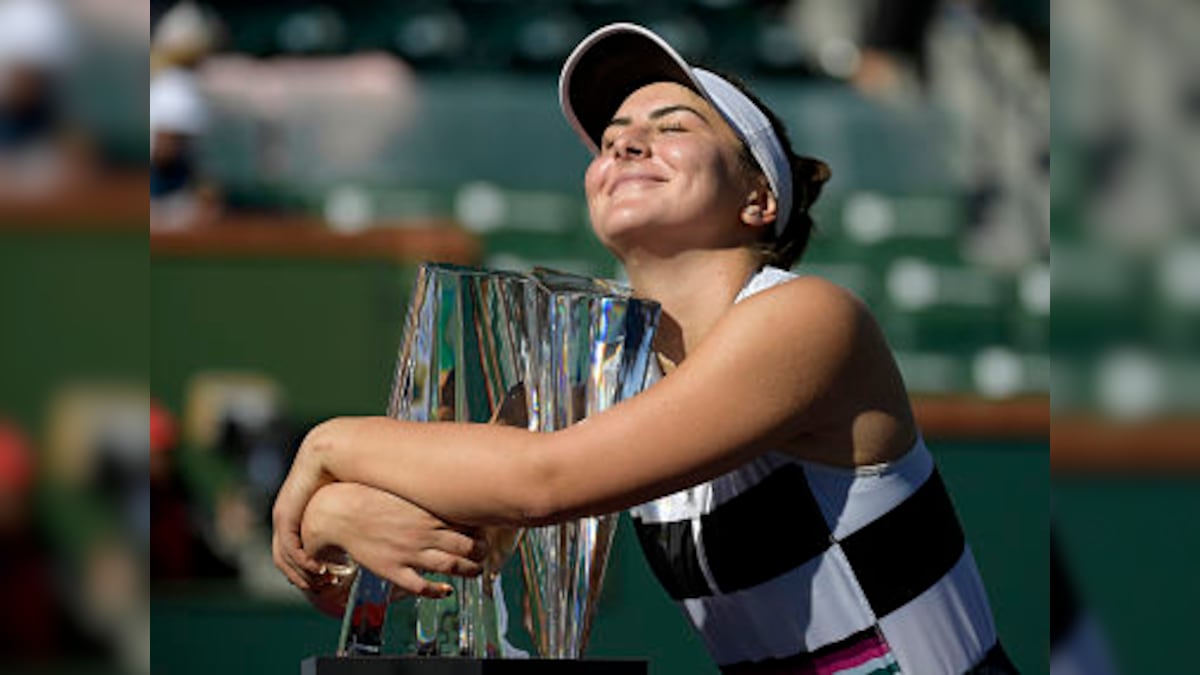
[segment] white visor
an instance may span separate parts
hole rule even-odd
[[[689,66],[678,53],[659,36],[646,28],[632,23],[614,23],[599,29],[582,40],[565,62],[559,81],[560,105],[567,119],[593,154],[598,153],[600,140],[604,130],[625,98],[638,88],[655,82],[668,81],[685,85],[704,98],[718,111],[749,150],[766,177],[777,201],[777,217],[773,228],[777,237],[786,227],[792,204],[793,180],[788,157],[767,116],[745,95],[727,80],[709,71]]]

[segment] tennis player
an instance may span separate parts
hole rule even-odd
[[[820,278],[791,273],[814,228],[809,211],[831,173],[825,163],[794,153],[779,119],[742,87],[717,73],[688,65],[660,36],[634,24],[613,24],[586,37],[567,60],[559,83],[562,110],[594,157],[583,180],[595,235],[621,260],[636,293],[660,302],[664,312],[656,339],[662,378],[645,392],[565,430],[547,434],[483,424],[402,422],[386,418],[336,418],[321,424],[305,438],[275,505],[276,564],[297,584],[308,588],[320,566],[307,539],[352,550],[394,509],[396,522],[408,526],[427,517],[427,534],[413,534],[402,552],[379,554],[371,568],[411,591],[435,596],[445,590],[417,576],[422,569],[474,572],[478,554],[468,526],[551,524],[586,515],[629,509],[650,566],[696,627],[723,673],[907,673],[949,675],[1015,672],[997,638],[986,593],[947,490],[915,424],[907,393],[884,336],[867,308],[853,294]],[[353,513],[354,494],[374,501],[373,524]],[[304,525],[331,512],[341,529],[335,533]],[[436,566],[413,562],[419,553],[436,559]]]

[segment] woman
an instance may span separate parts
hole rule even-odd
[[[424,512],[438,542],[377,557],[385,574],[410,591],[437,595],[442,589],[418,580],[413,568],[475,572],[470,537],[444,525],[538,525],[630,507],[646,555],[657,576],[694,622],[715,661],[728,673],[874,672],[949,673],[1014,672],[997,641],[985,593],[948,496],[915,426],[903,383],[882,334],[866,308],[848,292],[827,282],[786,272],[803,251],[813,225],[808,211],[830,173],[823,163],[793,154],[779,121],[727,79],[689,66],[658,36],[636,25],[614,24],[587,37],[566,62],[559,88],[564,113],[595,156],[584,177],[591,218],[597,237],[620,258],[636,293],[658,301],[664,310],[655,344],[664,376],[644,393],[568,429],[546,435],[489,425],[404,423],[384,418],[338,418],[320,425],[305,439],[276,504],[276,560],[296,583],[305,585],[319,567],[310,552],[336,540],[330,529],[306,524],[339,512],[346,546],[360,545],[352,527],[373,527],[323,495],[329,490],[353,491],[408,515]],[[410,562],[419,552],[434,564]]]

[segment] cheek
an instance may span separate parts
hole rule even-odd
[[[604,238],[597,224],[603,216],[598,212],[599,206],[599,197],[605,173],[611,162],[607,162],[602,158],[596,158],[589,164],[584,177],[584,186],[590,222],[594,233],[602,240]]]
[[[700,138],[682,137],[661,144],[659,151],[664,160],[685,174],[702,177],[724,177],[724,156],[720,149],[713,143]]]
[[[585,192],[589,202],[599,193],[601,184],[611,162],[603,158],[596,158],[589,164],[585,173],[584,182]]]
[[[678,175],[683,179],[682,186],[688,193],[694,195],[699,202],[708,205],[701,207],[706,209],[711,208],[711,201],[724,197],[733,177],[725,157],[715,149],[683,144],[663,149],[663,157],[670,163],[680,169]]]

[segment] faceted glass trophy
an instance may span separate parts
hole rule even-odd
[[[528,275],[425,263],[418,272],[399,354],[388,414],[403,420],[485,422],[521,426],[537,432],[561,429],[638,392],[644,387],[652,356],[651,345],[660,310],[655,303],[632,298],[627,291],[611,283],[538,269]],[[506,528],[489,528],[485,533],[492,547],[482,575],[474,579],[442,578],[456,589],[451,597],[439,600],[420,598],[416,600],[417,654],[485,658],[501,656],[496,602],[492,595],[500,568],[519,543],[533,641],[541,658],[580,658],[585,647],[617,519],[615,514],[521,532]],[[391,584],[367,570],[360,569],[350,594],[338,647],[340,656],[381,654]]]
[[[524,309],[527,281],[521,276],[448,266],[424,265],[419,270],[409,309],[387,414],[402,420],[487,422],[495,419],[507,400],[511,409],[525,398],[508,394],[522,391],[527,348]],[[490,588],[484,588],[483,579],[442,578],[456,589],[454,595],[443,600],[417,599],[417,652],[425,654],[497,655],[498,645]],[[361,569],[349,598],[338,649],[340,655],[375,655],[383,652],[384,623],[391,589],[389,583],[368,570]],[[495,544],[499,549],[489,559],[508,558],[497,531]],[[492,564],[483,576],[493,578],[500,567]],[[520,424],[525,425],[524,409],[519,411]]]
[[[610,283],[538,269],[532,273],[537,282],[528,303],[532,322],[529,376],[530,429],[547,432],[564,428],[643,390],[653,354],[652,339],[659,312],[657,304],[629,297],[629,293]],[[617,522],[616,513],[527,530],[521,543],[522,565],[535,647],[541,657],[560,659],[583,657]]]

